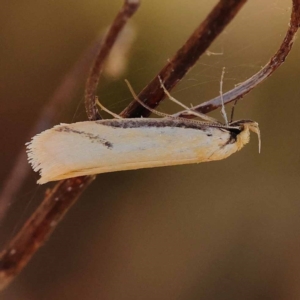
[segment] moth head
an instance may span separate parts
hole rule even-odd
[[[232,122],[228,125],[233,126],[239,126],[241,129],[241,131],[247,130],[245,131],[251,131],[257,134],[258,138],[258,142],[259,152],[260,154],[261,148],[261,136],[259,126],[257,122],[250,120],[240,120]]]

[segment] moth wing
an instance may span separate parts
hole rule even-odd
[[[115,127],[106,122],[96,121],[87,121],[70,124],[61,124],[43,132],[32,139],[27,148],[29,160],[34,170],[40,172],[41,177],[38,183],[42,184],[51,181],[86,175],[125,170],[164,166],[193,163],[223,159],[237,151],[235,143],[228,143],[230,136],[229,131],[219,128],[208,126],[202,129],[165,126]]]

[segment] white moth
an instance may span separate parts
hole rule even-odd
[[[224,125],[218,122],[206,122],[181,118],[174,118],[170,117],[165,118],[131,119],[115,119],[95,121],[90,121],[58,125],[35,136],[27,145],[28,159],[34,170],[39,172],[42,177],[38,180],[39,184],[73,177],[125,170],[205,162],[225,159],[242,148],[249,140],[251,130],[259,135],[259,128],[256,122],[249,120],[241,120]],[[139,101],[134,93],[135,100]],[[206,120],[211,118],[205,116]]]

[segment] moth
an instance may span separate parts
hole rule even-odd
[[[106,109],[99,103],[102,109],[113,115],[115,119],[108,119],[96,121],[88,121],[69,124],[60,124],[35,136],[27,145],[28,159],[34,171],[39,171],[41,177],[38,181],[39,184],[73,177],[126,170],[196,163],[220,160],[225,159],[242,148],[250,140],[250,130],[258,135],[260,149],[260,133],[258,123],[251,120],[242,120],[231,122],[225,125],[208,116],[196,112],[180,103],[170,95],[161,82],[161,86],[167,94],[171,100],[188,109],[189,113],[195,114],[206,121],[202,121],[170,116],[154,110],[145,105],[137,96],[127,82],[135,100],[152,111],[164,117],[162,118],[144,118],[124,119]]]

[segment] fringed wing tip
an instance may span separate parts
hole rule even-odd
[[[26,143],[26,147],[27,159],[32,168],[35,172],[38,172],[41,177],[37,182],[39,184],[43,184],[47,182],[47,179],[46,182],[43,178],[42,172],[43,168],[42,166],[42,162],[38,153],[39,153],[38,141],[40,134],[35,136],[34,136],[31,141]]]
[[[56,129],[67,124],[61,124],[55,126],[51,129],[42,132],[34,136],[30,141],[25,144],[26,146],[27,158],[29,163],[34,171],[39,173],[41,177],[37,182],[38,184],[42,184],[46,183],[50,181],[56,180],[57,173],[60,174],[62,166],[53,160],[48,148],[51,140],[56,134]]]

